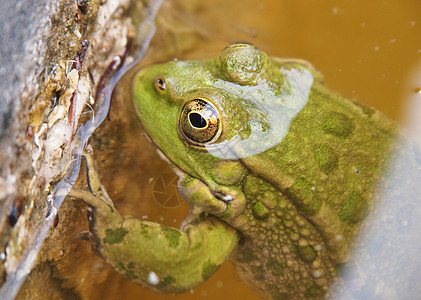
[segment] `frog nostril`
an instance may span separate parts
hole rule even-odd
[[[163,78],[157,78],[154,83],[155,89],[157,92],[161,92],[165,90],[166,88],[166,84],[167,86],[165,79]]]

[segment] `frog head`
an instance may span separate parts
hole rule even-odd
[[[226,48],[215,58],[198,61],[174,61],[145,68],[138,73],[134,81],[133,96],[136,111],[142,126],[155,145],[181,174],[188,175],[201,181],[214,195],[218,195],[223,199],[230,199],[231,194],[239,195],[234,191],[248,172],[241,159],[262,153],[280,142],[288,132],[289,124],[297,113],[305,106],[314,78],[312,71],[307,65],[299,63],[283,63],[272,58],[252,45],[246,44],[235,44]],[[239,205],[235,215],[240,214],[245,205]]]

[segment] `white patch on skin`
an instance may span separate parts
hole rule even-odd
[[[159,282],[159,278],[156,273],[155,273],[151,271],[148,276],[148,283],[152,285],[157,285]]]
[[[287,134],[291,123],[295,117],[306,105],[309,97],[314,78],[311,72],[305,69],[286,69],[281,66],[280,71],[282,74],[287,88],[283,88],[279,90],[274,89],[268,82],[262,82],[255,86],[242,86],[238,84],[218,79],[213,83],[215,87],[241,98],[246,104],[251,115],[256,115],[266,114],[264,119],[254,118],[249,121],[248,126],[251,132],[245,140],[239,133],[230,139],[219,143],[207,144],[205,146],[207,151],[215,157],[226,159],[234,159],[243,158],[258,154],[280,143]],[[278,118],[280,114],[283,118]]]
[[[234,198],[230,195],[227,195],[223,197],[223,200],[226,201],[232,201],[233,199]]]

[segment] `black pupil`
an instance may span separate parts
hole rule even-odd
[[[205,119],[198,113],[190,113],[189,116],[190,123],[196,128],[202,128],[206,127],[207,123]]]

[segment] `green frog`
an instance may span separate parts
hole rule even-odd
[[[98,179],[91,155],[86,155],[91,192],[73,189],[70,194],[82,199],[91,207],[90,224],[91,239],[95,252],[118,271],[131,280],[154,291],[170,293],[188,291],[206,280],[229,258],[234,263],[240,277],[259,295],[266,299],[286,299],[323,298],[332,294],[329,288],[337,278],[340,267],[348,262],[354,238],[363,229],[363,221],[373,208],[376,184],[380,179],[397,132],[395,123],[379,112],[344,98],[324,86],[323,76],[304,60],[271,57],[251,44],[233,44],[222,51],[217,57],[196,61],[173,61],[144,68],[134,77],[132,95],[136,112],[143,128],[161,156],[165,159],[179,176],[179,191],[191,205],[190,213],[179,230],[152,222],[119,215]]]

